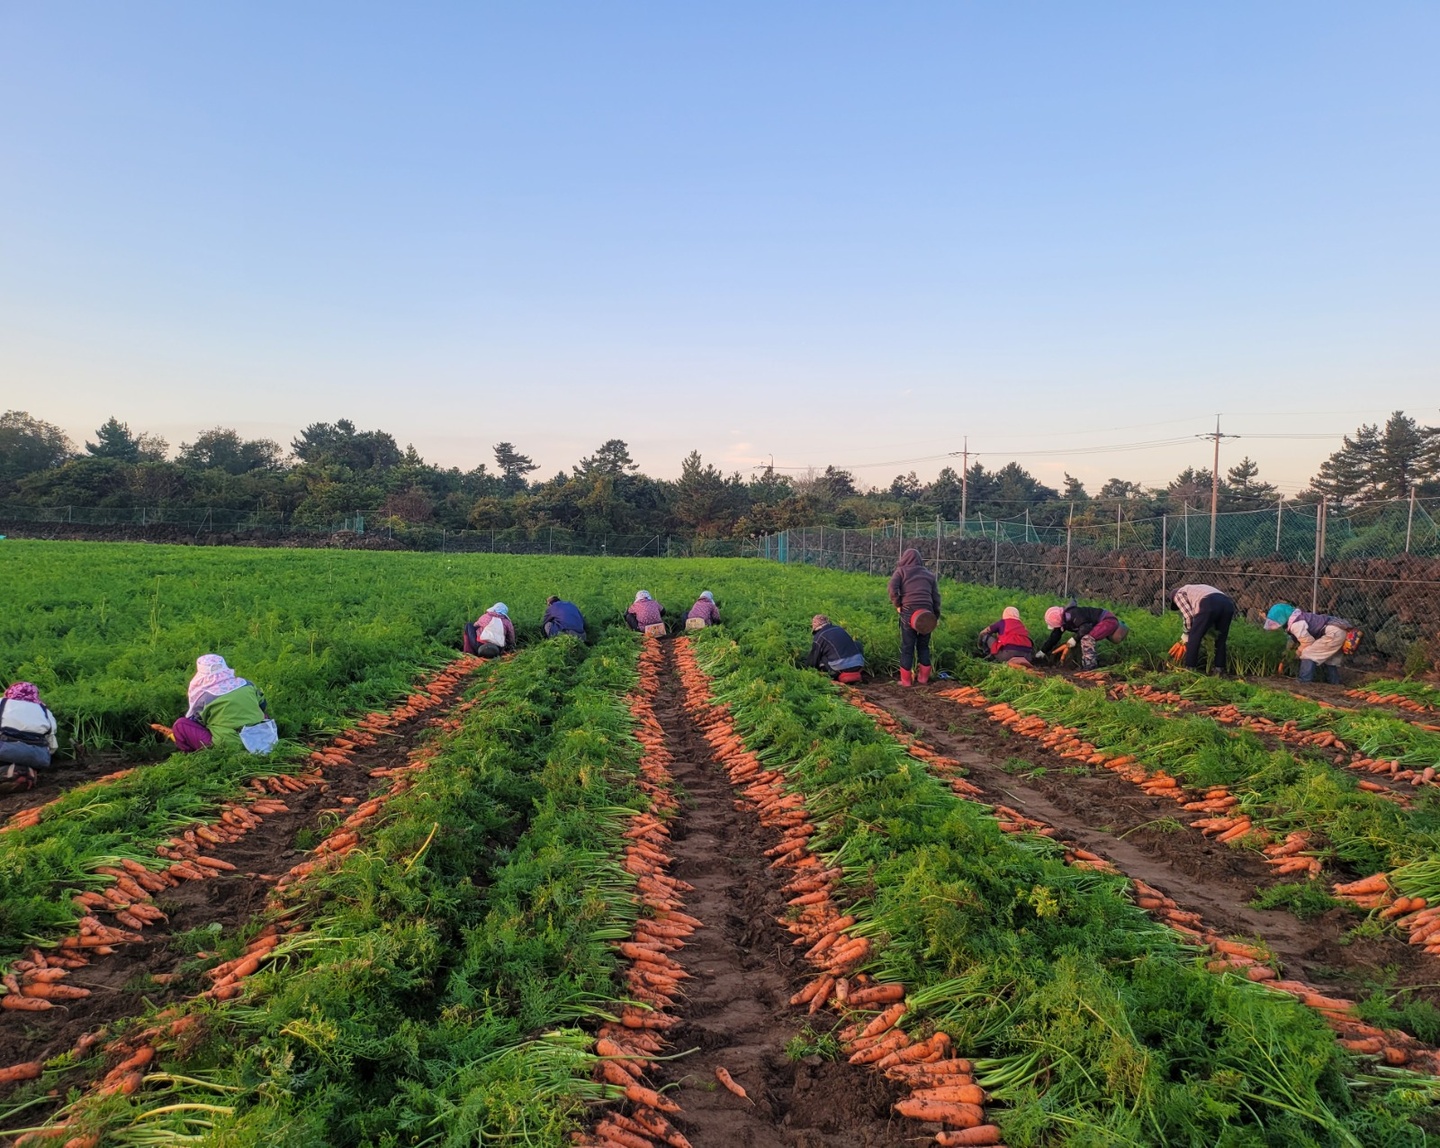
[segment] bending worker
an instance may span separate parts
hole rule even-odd
[[[1327,684],[1340,684],[1339,664],[1347,644],[1351,642],[1352,625],[1344,619],[1307,612],[1285,603],[1276,603],[1267,613],[1264,628],[1268,630],[1283,629],[1297,642],[1299,661],[1297,677],[1300,682],[1313,682],[1316,666],[1324,666]],[[1359,642],[1357,631],[1353,641]]]
[[[279,740],[275,722],[270,719],[265,698],[257,686],[238,676],[221,655],[207,654],[196,659],[196,671],[188,686],[188,708],[186,714],[174,722],[171,732],[177,748],[183,752],[193,752],[214,745],[245,749],[252,753],[268,753]]]
[[[712,592],[707,590],[702,592],[699,597],[689,610],[686,617],[686,629],[691,630],[704,628],[708,626],[719,624],[721,620]]]
[[[1205,584],[1187,584],[1177,588],[1171,596],[1171,605],[1180,612],[1182,619],[1182,635],[1172,650],[1172,655],[1178,655],[1185,669],[1199,669],[1203,640],[1206,634],[1213,629],[1215,634],[1213,668],[1219,675],[1228,672],[1227,647],[1228,633],[1236,613],[1236,605],[1233,599],[1215,587]]]
[[[1003,610],[1001,619],[982,630],[979,635],[979,640],[988,657],[997,662],[1029,665],[1033,654],[1033,642],[1020,617],[1018,608],[1011,606]]]
[[[812,644],[807,660],[807,666],[823,670],[835,680],[848,684],[858,684],[861,680],[865,662],[861,647],[841,626],[832,622],[826,615],[818,614],[812,618]]]
[[[465,623],[463,652],[487,659],[496,657],[506,650],[513,650],[516,644],[516,637],[513,624],[509,618],[507,605],[502,602],[497,602],[472,623]]]
[[[630,629],[644,632],[653,636],[663,636],[665,631],[663,621],[664,609],[662,605],[653,599],[649,592],[642,590],[637,592],[634,602],[625,611],[625,622]]]
[[[50,767],[53,753],[58,750],[57,723],[51,711],[42,702],[37,688],[33,683],[20,681],[8,687],[0,700],[0,794],[23,792],[35,787],[37,770]]]
[[[910,548],[903,552],[888,584],[889,595],[899,614],[900,636],[899,658],[901,686],[911,686],[917,679],[920,684],[928,683],[931,670],[930,635],[937,626],[941,611],[941,604],[936,575],[923,565],[918,549]],[[912,674],[911,665],[918,660],[918,673]]]
[[[552,595],[547,600],[546,610],[542,619],[542,633],[548,638],[564,634],[569,634],[577,637],[583,642],[586,638],[584,618],[580,610],[574,603],[566,601]]]
[[[1128,630],[1111,611],[1098,607],[1081,607],[1072,599],[1067,605],[1050,607],[1045,614],[1045,623],[1052,629],[1036,660],[1042,660],[1058,648],[1066,631],[1075,635],[1065,642],[1059,656],[1062,662],[1078,640],[1081,650],[1081,664],[1083,670],[1094,670],[1098,664],[1097,641],[1108,639],[1118,643],[1128,634]]]

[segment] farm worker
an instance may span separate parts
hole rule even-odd
[[[865,661],[860,645],[840,626],[832,622],[826,615],[818,614],[812,617],[812,645],[807,660],[807,666],[825,671],[834,679],[843,683],[856,684],[861,681]]]
[[[514,648],[516,641],[514,628],[508,616],[508,608],[504,602],[497,602],[472,623],[467,623],[464,628],[464,652],[488,659],[496,657],[505,650]]]
[[[1061,640],[1067,630],[1074,635],[1064,643],[1058,658],[1063,662],[1070,651],[1079,643],[1082,656],[1082,669],[1093,670],[1098,666],[1097,641],[1108,639],[1117,643],[1124,640],[1129,631],[1111,611],[1098,607],[1081,607],[1072,599],[1067,605],[1050,607],[1045,614],[1045,624],[1051,628],[1051,632],[1038,654],[1036,660],[1043,660],[1061,646]]]
[[[0,702],[0,794],[24,792],[32,788],[36,781],[36,770],[50,766],[52,754],[58,749],[57,724],[53,714],[42,702],[37,687],[31,682],[16,682],[5,690]]]
[[[902,554],[888,584],[889,597],[897,609],[900,627],[900,677],[902,686],[911,686],[917,678],[920,684],[928,683],[931,671],[930,635],[936,627],[942,609],[936,576],[923,565],[918,549],[908,548]],[[918,675],[912,675],[911,665],[918,658]]]
[[[708,590],[702,592],[697,600],[687,613],[686,620],[686,630],[702,629],[710,625],[720,624],[721,618],[712,593]]]
[[[1353,631],[1350,623],[1344,619],[1308,612],[1284,603],[1276,603],[1267,613],[1264,628],[1268,630],[1284,629],[1297,643],[1299,652],[1298,681],[1313,682],[1316,666],[1324,666],[1328,684],[1340,684],[1339,663],[1348,643],[1359,642],[1359,631]]]
[[[216,744],[232,748],[244,748],[253,753],[268,753],[278,741],[276,726],[269,716],[264,696],[254,684],[237,676],[220,655],[206,654],[196,660],[196,672],[188,686],[188,708],[186,714],[174,722],[171,733],[178,749],[184,752],[193,752]]]
[[[642,631],[652,636],[662,636],[665,632],[663,620],[664,610],[663,606],[654,600],[648,591],[641,590],[637,592],[635,599],[625,612],[626,625],[633,630]]]
[[[547,600],[547,605],[542,621],[542,632],[547,638],[565,634],[573,635],[584,641],[586,636],[584,617],[576,605],[552,595]]]
[[[1205,584],[1187,584],[1177,588],[1171,596],[1171,604],[1182,616],[1182,633],[1179,641],[1172,649],[1172,654],[1179,654],[1183,644],[1182,664],[1185,669],[1199,669],[1203,638],[1213,628],[1215,636],[1213,665],[1217,673],[1227,673],[1227,648],[1228,632],[1236,613],[1236,605],[1233,599],[1215,587]]]
[[[979,641],[989,657],[998,662],[1020,663],[1029,666],[1033,651],[1033,643],[1016,607],[1010,606],[1003,609],[1001,619],[982,630],[979,635]]]

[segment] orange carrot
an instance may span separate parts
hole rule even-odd
[[[746,1090],[734,1081],[729,1071],[722,1066],[716,1066],[714,1075],[725,1088],[740,1098],[749,1100]]]
[[[957,1125],[963,1128],[972,1128],[980,1125],[984,1118],[983,1108],[972,1103],[941,1101],[931,1101],[910,1099],[897,1102],[894,1107],[900,1114],[917,1120],[943,1122]]]
[[[952,1130],[937,1132],[934,1142],[942,1148],[984,1148],[1001,1144],[1001,1130],[992,1123],[959,1130]]]
[[[668,1114],[675,1114],[681,1111],[680,1106],[653,1090],[638,1084],[631,1084],[625,1088],[625,1097],[633,1103],[652,1108]]]

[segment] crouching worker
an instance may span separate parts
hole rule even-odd
[[[1206,584],[1191,584],[1178,587],[1171,596],[1171,604],[1182,615],[1182,635],[1171,651],[1186,669],[1199,669],[1203,640],[1206,634],[1213,629],[1215,636],[1213,665],[1217,674],[1227,674],[1227,648],[1228,632],[1236,613],[1236,605],[1233,599],[1214,587]]]
[[[38,770],[50,766],[53,753],[58,750],[57,724],[51,711],[42,703],[36,685],[28,682],[16,682],[6,689],[0,703],[0,794],[24,792],[34,787]]]
[[[584,617],[578,607],[573,603],[560,599],[556,596],[550,596],[547,600],[546,610],[542,620],[542,633],[548,638],[569,634],[578,638],[583,642],[586,638]]]
[[[1360,640],[1360,632],[1344,619],[1308,612],[1284,603],[1276,603],[1267,613],[1264,628],[1268,630],[1284,629],[1289,637],[1297,643],[1299,661],[1297,677],[1300,682],[1314,682],[1316,666],[1324,666],[1327,684],[1340,684],[1339,664],[1344,653],[1352,652]]]
[[[685,627],[687,631],[702,629],[708,626],[719,624],[721,620],[719,611],[714,601],[713,594],[708,590],[703,592],[687,613]]]
[[[860,645],[847,631],[823,614],[817,614],[812,619],[812,644],[807,660],[807,666],[825,671],[833,679],[846,684],[858,684],[861,680],[865,662]]]
[[[1058,650],[1058,659],[1063,663],[1078,641],[1081,651],[1081,669],[1094,670],[1098,665],[1098,642],[1106,639],[1119,644],[1127,636],[1128,630],[1111,611],[1098,607],[1081,607],[1072,599],[1067,605],[1050,607],[1045,614],[1045,622],[1052,630],[1035,660],[1042,660]],[[1061,644],[1066,632],[1074,635]]]
[[[663,620],[664,608],[646,591],[642,590],[637,592],[634,602],[628,607],[625,613],[626,624],[630,629],[643,632],[651,637],[664,637],[666,630]]]
[[[979,635],[979,641],[987,656],[994,661],[1029,667],[1033,653],[1033,642],[1020,617],[1018,609],[1012,606],[1003,610],[1001,619],[982,630]]]
[[[467,623],[464,628],[464,652],[488,659],[496,657],[505,651],[514,649],[516,642],[513,624],[508,617],[508,607],[502,602],[497,602],[472,623]]]
[[[244,748],[253,754],[268,753],[278,741],[276,723],[270,718],[264,697],[258,687],[237,675],[220,655],[208,654],[197,658],[196,671],[188,686],[189,705],[186,715],[176,720],[169,733],[181,752],[192,752],[215,745],[231,748]]]

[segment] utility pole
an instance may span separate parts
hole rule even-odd
[[[962,458],[962,502],[960,514],[960,537],[964,539],[967,514],[968,492],[968,436],[964,436],[963,441],[963,447],[962,452],[950,452],[951,458],[959,454]]]
[[[1225,434],[1220,431],[1220,415],[1216,414],[1216,431],[1196,437],[1214,439],[1214,453],[1212,467],[1212,490],[1209,557],[1216,557],[1216,539],[1218,508],[1219,478],[1218,473],[1220,439],[1225,438],[1236,438],[1241,436]]]

